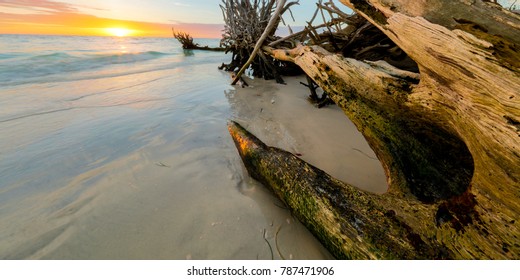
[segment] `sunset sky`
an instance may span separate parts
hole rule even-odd
[[[171,27],[188,32],[194,37],[205,38],[217,38],[221,36],[223,25],[222,15],[219,5],[222,0],[62,0],[0,0],[0,34],[44,34],[67,35],[126,36],[147,36],[166,37],[171,36]],[[288,16],[288,23],[292,26],[305,25],[305,21],[310,19],[315,9],[315,1],[309,0],[300,0],[301,4],[292,8],[296,21],[295,23]]]

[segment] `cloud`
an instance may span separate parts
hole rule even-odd
[[[31,10],[42,11],[46,11],[52,13],[73,13],[78,11],[78,9],[72,5],[65,3],[53,1],[45,0],[0,0],[0,6],[14,8],[23,8]]]
[[[54,14],[59,13],[79,13],[81,8],[101,11],[99,10],[106,10],[90,6],[80,5],[75,5],[67,3],[60,2],[47,0],[0,0],[0,7],[4,7],[9,9],[18,10],[27,10],[23,13],[28,14],[30,11],[38,13]]]
[[[178,23],[171,26],[177,31],[186,32],[193,37],[198,38],[222,38],[222,31],[224,28],[224,24],[210,24],[188,23]]]
[[[183,3],[178,2],[174,2],[173,5],[175,6],[190,7],[191,5]]]
[[[106,31],[107,28],[125,28],[134,30],[135,36],[151,36],[166,37],[171,36],[171,27],[190,33],[193,37],[206,38],[217,38],[221,36],[221,32],[224,27],[220,24],[186,24],[178,21],[174,21],[170,24],[115,19],[100,17],[81,12],[81,8],[97,9],[91,7],[87,7],[47,0],[0,0],[0,7],[8,8],[0,13],[0,34],[44,34],[67,35],[109,35]]]

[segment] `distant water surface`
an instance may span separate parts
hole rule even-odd
[[[232,115],[227,97],[233,94],[228,74],[217,70],[217,66],[230,60],[229,56],[220,52],[184,51],[174,39],[0,35],[0,259],[268,259],[280,257],[302,259],[330,258],[329,254],[312,236],[270,193],[247,176],[226,129],[226,122]],[[218,40],[205,40],[202,45],[218,45]]]

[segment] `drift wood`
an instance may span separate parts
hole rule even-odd
[[[276,29],[285,5],[287,0],[278,0],[276,9],[271,17],[267,26],[262,34],[256,43],[254,48],[249,58],[236,75],[231,84],[234,85],[238,82],[242,75],[252,62],[255,58],[262,45],[269,35],[274,33],[274,29]]]
[[[216,47],[201,46],[193,42],[193,38],[188,33],[179,31],[175,31],[172,27],[172,33],[175,39],[177,39],[181,44],[183,49],[188,50],[201,50],[218,51],[222,51],[226,50],[224,48]]]
[[[447,249],[437,242],[430,240],[425,241],[408,225],[397,216],[393,210],[387,209],[382,205],[393,203],[387,196],[379,196],[358,190],[354,187],[336,180],[321,170],[307,163],[290,153],[277,148],[267,146],[235,122],[229,122],[228,128],[246,168],[252,177],[261,182],[272,190],[334,255],[338,258],[359,259],[375,259],[448,258],[452,257]],[[431,209],[417,205],[417,210],[431,212]]]
[[[263,51],[277,59],[293,62],[302,68],[343,110],[364,136],[381,162],[387,176],[389,192],[381,196],[366,195],[354,188],[343,188],[341,192],[347,192],[335,204],[359,203],[348,200],[361,195],[364,206],[357,211],[365,211],[367,221],[374,220],[379,221],[385,213],[400,222],[396,224],[386,220],[390,232],[400,225],[414,236],[396,242],[402,244],[415,241],[422,246],[413,246],[406,255],[380,253],[379,241],[371,237],[380,235],[370,230],[357,230],[357,219],[343,220],[356,229],[353,234],[326,236],[311,228],[325,244],[333,243],[347,235],[349,239],[346,254],[331,250],[338,257],[367,258],[429,258],[444,257],[462,259],[520,259],[520,91],[520,17],[490,2],[433,0],[426,5],[421,1],[389,0],[351,1],[341,0],[373,24],[416,63],[418,74],[386,64],[360,61],[350,52],[349,58],[319,46],[298,46],[292,49],[263,47]],[[261,165],[248,164],[253,176],[275,190],[275,185],[291,185],[278,194],[283,199],[301,184],[306,184],[301,177],[284,177],[283,172],[305,171],[298,165],[269,164],[260,158]],[[336,192],[337,181],[326,179],[319,184],[322,191],[317,198],[303,194],[300,201],[321,199],[328,192]],[[298,217],[305,217],[305,211],[315,211],[289,204]],[[331,207],[330,203],[320,202],[316,215]],[[355,239],[361,239],[368,244],[357,245]],[[356,211],[339,212],[346,217]],[[364,34],[351,29],[347,34]],[[370,29],[365,23],[356,28]],[[397,237],[385,235],[390,241]],[[257,161],[253,156],[245,159]],[[308,202],[310,206],[319,202]]]
[[[254,77],[267,79],[274,79],[279,83],[284,83],[283,79],[281,75],[288,75],[301,74],[301,69],[287,62],[278,61],[257,50],[262,46],[261,42],[263,41],[267,44],[277,39],[275,36],[275,32],[281,20],[281,15],[290,9],[292,5],[298,4],[298,1],[279,1],[279,3],[275,0],[223,0],[220,6],[224,17],[225,27],[221,45],[225,47],[227,52],[232,52],[232,57],[231,62],[227,64],[222,64],[219,69],[232,72],[239,71],[236,77],[238,79],[246,69],[251,69],[251,73]],[[233,84],[237,82],[234,79]]]

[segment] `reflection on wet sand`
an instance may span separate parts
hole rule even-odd
[[[232,115],[229,103],[223,92],[230,89],[227,74],[208,70],[207,65],[191,66],[207,84],[185,87],[190,81],[181,71],[167,70],[116,78],[97,79],[95,85],[85,81],[68,82],[51,93],[41,92],[50,98],[46,104],[37,103],[30,107],[1,116],[3,120],[26,115],[31,117],[13,119],[0,124],[5,133],[2,137],[0,172],[4,185],[1,189],[0,242],[0,258],[5,259],[300,259],[320,259],[332,257],[270,192],[247,176],[226,128],[226,122]],[[63,88],[89,89],[82,92],[66,92]],[[77,110],[59,110],[71,105]],[[108,91],[112,94],[89,94]],[[26,94],[36,94],[27,88]],[[178,87],[170,86],[180,82]],[[133,106],[138,103],[147,106]]]

